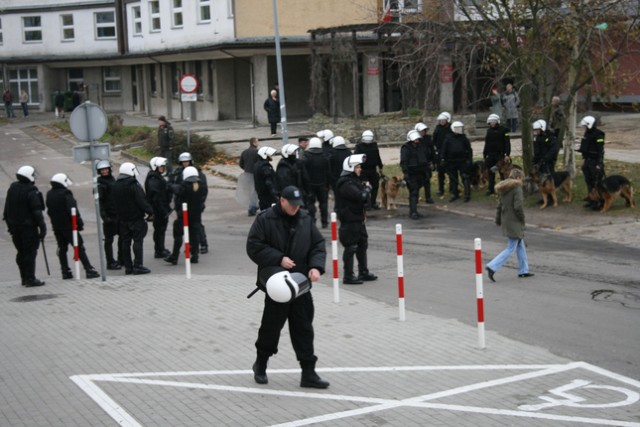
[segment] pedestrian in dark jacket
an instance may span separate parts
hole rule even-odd
[[[452,196],[449,201],[452,202],[458,200],[460,196],[458,185],[458,176],[459,174],[463,182],[464,194],[464,202],[470,201],[470,171],[472,164],[473,154],[470,142],[464,133],[464,126],[462,122],[457,121],[452,123],[451,127],[453,132],[444,142],[442,150],[441,162],[447,169],[450,181],[450,192]]]
[[[265,100],[263,107],[267,113],[268,119],[269,124],[270,122],[271,136],[276,136],[277,124],[281,122],[281,118],[280,105],[278,97],[278,92],[275,90],[271,90],[270,97]]]
[[[64,94],[63,94],[58,90],[56,93],[54,100],[55,108],[55,117],[58,118],[64,118],[65,116],[65,109],[64,105],[65,103],[65,99]]]
[[[278,198],[277,178],[276,177],[275,171],[271,165],[272,157],[277,151],[274,147],[261,147],[258,151],[259,157],[254,166],[254,183],[259,202],[259,206],[260,210],[268,209],[273,204],[277,202]]]
[[[339,236],[340,243],[344,246],[343,260],[344,270],[343,284],[361,284],[365,281],[374,281],[378,277],[369,271],[367,258],[368,236],[365,223],[366,215],[365,211],[370,202],[371,192],[370,184],[361,180],[362,166],[364,154],[354,154],[345,159],[341,178],[337,181],[336,206],[337,217],[340,221]],[[354,254],[358,261],[359,276],[354,275]]]
[[[535,137],[533,144],[534,154],[532,163],[537,166],[539,171],[543,173],[552,174],[555,172],[555,165],[559,151],[559,145],[556,136],[551,132],[547,130],[546,123],[544,120],[536,120],[533,124],[533,129]]]
[[[325,240],[310,217],[300,207],[303,202],[302,192],[295,187],[291,186],[284,188],[277,204],[258,215],[249,232],[246,246],[247,254],[258,267],[258,275],[267,268],[280,267],[293,273],[298,272],[308,277],[311,282],[316,282],[324,272],[326,257]],[[330,385],[318,376],[315,370],[317,359],[314,349],[314,339],[313,320],[315,311],[311,291],[299,296],[289,303],[278,303],[265,294],[263,315],[256,343],[257,357],[253,367],[255,381],[260,384],[268,384],[266,371],[268,360],[271,356],[277,353],[280,334],[285,322],[289,321],[289,330],[293,347],[302,370],[300,386],[325,389]],[[261,286],[259,278],[257,284]]]
[[[19,168],[16,174],[17,181],[11,184],[7,192],[3,215],[3,219],[6,223],[14,245],[17,251],[16,262],[19,268],[22,285],[28,287],[43,286],[45,282],[37,279],[35,275],[37,251],[40,243],[45,237],[47,231],[43,213],[45,208],[42,196],[35,184],[35,168],[26,165]]]
[[[361,142],[356,145],[354,150],[354,154],[364,154],[366,157],[362,165],[362,171],[361,180],[368,182],[371,186],[371,192],[370,205],[366,208],[378,209],[380,208],[377,202],[377,198],[380,176],[378,172],[383,173],[383,164],[380,155],[379,149],[377,144],[374,140],[374,133],[370,130],[365,130],[362,135]]]
[[[443,112],[437,117],[438,123],[434,128],[433,137],[433,141],[436,152],[437,164],[438,192],[437,190],[437,196],[443,196],[444,194],[446,172],[446,168],[442,163],[442,150],[444,142],[449,135],[452,134],[451,126],[451,115],[447,112]]]
[[[430,185],[429,181],[431,173],[430,164],[435,161],[434,154],[428,142],[424,142],[418,131],[413,130],[408,133],[407,137],[408,141],[401,147],[400,154],[400,165],[402,169],[405,181],[409,190],[410,219],[418,219],[420,216],[417,210],[420,188],[425,187],[425,197],[427,203],[433,203],[430,193]]]
[[[189,240],[191,251],[190,263],[199,263],[200,244],[201,234],[202,213],[203,209],[202,205],[204,201],[203,196],[204,189],[200,182],[200,173],[195,166],[187,166],[182,173],[182,178],[179,184],[172,184],[172,191],[175,195],[174,202],[177,217],[173,224],[173,235],[174,239],[173,250],[169,256],[165,258],[166,262],[176,265],[179,257],[180,250],[182,246],[184,232],[183,211],[183,203],[187,204],[189,232]]]
[[[242,183],[247,183],[250,188],[244,188],[244,190],[250,193],[249,199],[249,203],[247,208],[248,212],[248,216],[254,216],[256,213],[258,208],[257,203],[257,195],[255,192],[255,188],[253,174],[254,166],[259,157],[258,152],[259,139],[256,136],[249,139],[249,147],[242,152],[239,161],[239,167],[243,169],[245,176],[238,178],[238,187]]]
[[[490,114],[487,120],[489,127],[486,133],[483,151],[483,157],[485,164],[485,168],[488,172],[488,188],[487,195],[495,194],[495,183],[496,167],[499,161],[506,161],[509,159],[511,147],[510,140],[510,133],[506,128],[500,125],[500,117],[496,114]],[[506,178],[500,174],[501,181]]]
[[[3,100],[7,117],[8,118],[16,118],[15,111],[14,113],[13,106],[13,96],[10,90],[8,88],[4,90],[3,95]]]
[[[99,175],[97,179],[100,211],[103,227],[104,247],[108,270],[117,270],[121,269],[123,262],[116,205],[113,195],[113,187],[116,181],[112,174],[112,166],[108,160],[101,160],[96,165],[96,169]],[[117,247],[117,259],[114,258],[113,247],[115,236],[118,236]]]
[[[171,123],[167,120],[165,116],[161,116],[157,119],[159,124],[157,134],[159,150],[160,150],[160,156],[167,159],[166,169],[169,174],[173,171],[172,163],[173,163],[172,151],[175,143],[175,133]]]
[[[166,248],[165,243],[165,236],[170,214],[172,213],[171,202],[171,189],[164,177],[166,174],[167,159],[163,157],[153,157],[150,162],[150,169],[145,181],[145,191],[147,200],[153,209],[153,222],[154,258],[164,258],[169,257],[170,253]]]
[[[88,258],[82,237],[80,233],[83,229],[84,224],[72,192],[68,188],[71,182],[66,174],[62,173],[56,173],[51,180],[51,190],[47,191],[46,200],[47,212],[50,218],[58,248],[57,252],[60,264],[63,279],[72,279],[73,275],[68,263],[67,254],[68,247],[73,245],[72,208],[76,208],[77,239],[79,260],[82,264],[86,274],[86,279],[96,278],[100,275],[91,264]]]
[[[306,204],[309,214],[315,221],[317,217],[317,212],[319,207],[322,228],[328,227],[328,192],[331,176],[331,169],[329,159],[322,146],[322,141],[316,137],[312,137],[304,156],[304,164],[309,177],[309,187]],[[316,200],[318,203],[318,208],[316,208]]]
[[[137,275],[150,273],[150,270],[143,265],[143,242],[148,230],[148,226],[144,214],[148,215],[147,220],[153,220],[153,210],[147,201],[142,187],[136,178],[139,174],[134,164],[127,161],[120,166],[119,175],[113,188],[113,195],[116,206],[117,215],[119,222],[123,259],[125,268],[125,273]],[[133,261],[131,251],[133,247]]]
[[[504,250],[488,263],[486,269],[488,273],[489,279],[495,282],[494,275],[507,261],[514,251],[517,253],[518,263],[518,277],[523,278],[534,276],[534,274],[529,272],[528,262],[524,237],[525,224],[524,201],[522,182],[524,178],[523,172],[518,169],[513,169],[510,174],[508,179],[502,181],[496,185],[495,189],[499,196],[499,203],[496,212],[496,217],[495,222],[497,226],[502,226],[503,234],[508,240],[508,247]]]

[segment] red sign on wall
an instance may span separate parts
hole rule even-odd
[[[453,81],[453,66],[450,64],[441,64],[440,67],[440,82],[443,83],[452,83]]]

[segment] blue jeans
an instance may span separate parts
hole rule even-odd
[[[516,251],[518,260],[518,274],[524,274],[529,272],[528,262],[524,240],[522,239],[508,238],[508,243],[507,248],[500,253],[486,265],[487,267],[496,272],[503,266],[515,250]]]

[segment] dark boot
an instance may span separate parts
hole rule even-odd
[[[73,279],[73,275],[70,269],[68,269],[62,271],[62,279],[65,280]]]
[[[132,274],[137,275],[147,274],[151,272],[150,270],[142,265],[135,265],[132,270]]]
[[[24,286],[27,287],[34,287],[41,286],[45,285],[45,282],[40,280],[36,278],[32,278],[34,279],[27,280],[24,282]]]
[[[315,370],[315,362],[307,364],[308,363],[302,364],[302,370],[300,386],[301,387],[324,389],[328,388],[330,384],[329,382],[321,379],[318,375]]]
[[[374,281],[378,279],[378,277],[367,270],[366,271],[360,272],[360,274],[358,276],[358,280],[365,281]]]
[[[89,279],[96,278],[100,277],[100,275],[91,265],[90,267],[85,269],[86,274],[86,278]]]
[[[266,372],[268,358],[258,356],[254,364],[253,365],[252,369],[254,373],[254,379],[256,383],[261,384],[268,384],[268,378]]]
[[[345,275],[343,280],[343,284],[355,284],[355,285],[359,284],[363,284],[363,281],[359,279],[360,278],[354,275],[355,274],[351,274],[349,275]]]

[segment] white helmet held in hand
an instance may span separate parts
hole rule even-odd
[[[30,182],[35,182],[35,177],[36,173],[34,168],[31,166],[26,165],[19,168],[16,174],[16,176],[21,176],[25,178],[29,179]]]
[[[427,125],[422,122],[420,122],[415,125],[414,130],[418,131],[419,132],[428,130],[429,128]]]
[[[459,134],[463,134],[464,132],[464,126],[463,122],[460,121],[456,121],[451,124],[451,128],[454,133]]]
[[[420,133],[416,130],[412,130],[408,132],[407,137],[407,141],[414,141],[422,139]]]
[[[66,174],[62,173],[56,173],[51,179],[51,183],[58,183],[62,185],[66,188],[68,188],[72,183],[71,181]]]
[[[331,143],[332,147],[345,146],[346,144],[346,140],[341,136],[334,136],[336,137],[332,138]]]
[[[541,119],[537,120],[533,123],[533,130],[538,130],[539,128],[542,132],[546,131],[546,121]]]
[[[452,121],[451,120],[451,115],[447,112],[443,112],[439,114],[437,118],[438,121],[445,120],[448,122]]]
[[[588,128],[586,129],[590,129],[595,125],[596,121],[595,117],[591,116],[587,116],[583,117],[580,123],[580,126],[584,126]]]
[[[487,119],[487,124],[491,124],[491,122],[496,122],[494,123],[500,124],[500,119],[499,115],[495,114],[490,114]]]
[[[267,159],[272,157],[277,151],[275,148],[267,146],[263,146],[265,147],[261,147],[258,151],[258,154],[261,158],[266,160]]]
[[[373,142],[374,136],[373,132],[370,130],[365,130],[362,134],[361,138],[362,142],[366,143],[370,143]]]
[[[193,166],[188,166],[183,170],[182,175],[183,181],[188,182],[199,182],[199,174],[197,169]]]
[[[350,172],[354,172],[356,166],[362,164],[366,159],[366,155],[364,154],[355,154],[353,155],[349,155],[351,156],[345,158],[343,162],[343,171]]]
[[[295,144],[286,144],[281,148],[281,153],[283,158],[289,158],[289,156],[294,155],[299,148],[299,146]]]
[[[122,163],[119,169],[119,174],[132,177],[136,177],[139,175],[138,171],[136,167],[133,163],[129,162],[125,162],[123,163]]]
[[[322,150],[322,141],[320,138],[316,137],[312,137],[309,141],[307,148],[307,150],[318,150],[318,149]]]

